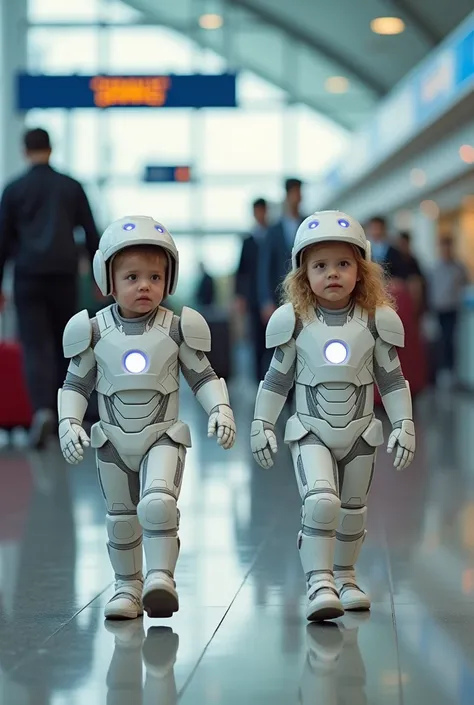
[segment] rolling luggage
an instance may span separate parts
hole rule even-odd
[[[0,315],[0,429],[9,431],[17,427],[30,428],[33,414],[24,376],[23,357],[20,344],[13,339],[7,339],[6,332],[5,319],[10,314],[3,311]]]

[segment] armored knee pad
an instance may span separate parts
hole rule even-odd
[[[140,501],[137,508],[138,518],[143,529],[147,531],[177,531],[178,525],[178,511],[176,501],[174,497],[167,493],[157,490],[145,495]]]
[[[336,494],[324,489],[323,491],[311,492],[306,496],[303,506],[303,525],[311,529],[330,532],[335,531],[338,525],[341,506],[340,500]]]

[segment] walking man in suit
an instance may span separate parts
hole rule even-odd
[[[279,288],[291,264],[291,251],[296,231],[304,218],[300,212],[302,181],[295,178],[288,178],[285,183],[286,198],[284,204],[284,211],[281,219],[274,225],[269,228],[260,250],[259,269],[259,294],[261,318],[265,326],[272,314],[278,306],[280,294]]]
[[[241,315],[248,314],[250,330],[254,355],[254,374],[257,381],[261,380],[266,372],[263,368],[263,360],[265,352],[265,328],[261,318],[258,288],[258,278],[259,252],[268,228],[268,209],[266,199],[259,198],[253,202],[253,215],[255,223],[250,233],[246,235],[242,247],[240,259],[236,274],[235,291],[236,297],[235,301],[237,312]]]

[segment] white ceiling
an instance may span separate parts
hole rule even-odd
[[[149,20],[174,28],[204,46],[209,47],[227,59],[230,69],[248,69],[275,85],[285,89],[294,101],[302,102],[326,115],[345,127],[354,130],[367,120],[380,98],[388,92],[473,10],[473,0],[291,0],[161,0],[126,0],[127,4],[143,12]],[[380,16],[397,16],[404,20],[406,28],[402,34],[391,36],[378,36],[370,30],[370,20]],[[223,28],[213,31],[202,30],[198,24],[199,15],[206,12],[217,12],[225,18]],[[324,85],[327,78],[334,75],[347,77],[350,89],[344,94],[326,93]]]

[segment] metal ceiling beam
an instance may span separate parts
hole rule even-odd
[[[290,27],[279,17],[272,12],[262,8],[255,6],[252,0],[232,0],[232,5],[241,7],[253,13],[268,25],[275,27],[299,43],[323,55],[343,69],[361,82],[374,93],[377,98],[381,98],[388,92],[391,87],[383,84],[366,70],[362,67],[355,64],[353,60],[336,49],[329,43],[327,43],[320,38],[316,38],[313,34],[294,27]]]
[[[294,102],[299,102],[313,109],[317,112],[325,116],[350,132],[354,131],[354,125],[345,119],[343,110],[340,112],[332,109],[326,105],[320,104],[315,100],[302,95],[299,91],[295,92],[294,85],[290,86],[283,80],[279,80],[269,73],[259,67],[252,66],[251,62],[247,62],[243,67],[259,76],[270,83],[279,88],[288,92]],[[142,12],[147,17],[178,32],[182,32],[183,26],[162,17],[157,9],[147,7],[147,0],[125,0],[127,4]],[[202,41],[204,35],[200,32],[193,35],[188,34],[187,36],[198,44],[206,48],[210,48],[228,60],[229,58],[223,51],[219,51]]]
[[[410,0],[388,0],[388,4],[392,5],[399,10],[405,20],[424,37],[431,47],[435,46],[444,38],[441,34],[427,23],[426,17],[422,16],[421,11],[414,6]]]

